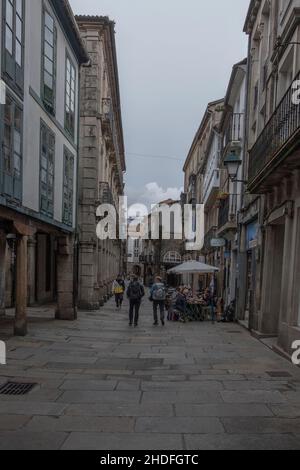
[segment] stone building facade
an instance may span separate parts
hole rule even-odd
[[[57,301],[56,316],[60,319],[74,319],[76,315],[75,245],[78,147],[79,77],[80,66],[89,60],[68,1],[48,0],[10,0],[1,2],[0,15],[0,52],[1,56],[0,71],[6,90],[5,104],[0,104],[0,313],[5,314],[5,307],[16,307],[15,330],[16,335],[25,335],[27,330],[27,305],[52,301]]]
[[[190,252],[186,252],[192,259],[196,259],[214,265],[218,265],[217,250],[211,246],[211,240],[217,236],[218,214],[217,199],[220,187],[220,171],[221,139],[219,128],[223,113],[224,107],[224,99],[209,103],[199,127],[186,160],[183,171],[185,175],[185,199],[188,204],[204,204],[205,208],[205,235],[204,246],[201,251]],[[195,290],[198,288],[198,281],[197,276],[194,276]]]
[[[249,37],[249,76],[247,112],[247,163],[245,170],[250,195],[244,198],[242,217],[243,226],[242,239],[244,246],[251,244],[254,254],[252,258],[252,296],[250,316],[250,328],[262,335],[278,337],[278,348],[290,354],[293,341],[300,339],[300,300],[299,289],[300,255],[299,247],[300,233],[300,139],[300,103],[294,99],[294,85],[300,77],[300,0],[285,1],[275,0],[272,1],[251,1],[245,25],[245,31]],[[247,221],[253,225],[248,230]]]
[[[220,296],[224,301],[225,307],[232,302],[236,302],[238,294],[238,289],[240,280],[239,271],[240,258],[239,249],[239,214],[241,209],[242,197],[245,187],[243,180],[244,150],[245,120],[246,93],[247,59],[246,59],[234,65],[232,71],[224,103],[224,110],[219,130],[221,137],[220,174],[220,187],[217,205],[218,211],[217,237],[220,241],[221,246],[218,250],[219,255],[220,281]],[[235,179],[231,179],[226,168],[226,161],[236,158],[239,163]]]
[[[111,294],[112,283],[116,276],[126,271],[126,241],[116,240],[110,240],[100,241],[96,235],[96,209],[101,204],[113,204],[118,212],[119,208],[119,197],[124,194],[124,183],[123,176],[126,169],[125,160],[118,73],[115,38],[114,23],[106,17],[77,16],[77,21],[82,37],[91,59],[89,66],[83,68],[81,76],[80,152],[79,169],[79,216],[78,220],[79,242],[79,307],[86,309],[98,309]]]
[[[150,286],[155,279],[155,276],[161,276],[170,286],[177,286],[178,278],[174,275],[168,274],[168,271],[183,262],[184,249],[183,226],[183,220],[181,220],[182,226],[179,227],[175,214],[175,207],[181,206],[181,201],[175,201],[170,199],[159,203],[149,216],[147,222],[149,234],[148,238],[143,241],[143,250],[144,280],[146,285]],[[170,224],[168,228],[170,232],[168,237],[165,237],[163,233],[167,223]],[[162,214],[165,209],[166,222],[160,216],[156,218],[153,213]]]
[[[129,276],[135,275],[142,279],[144,279],[143,250],[143,241],[140,239],[135,239],[129,238],[127,242],[127,267],[126,274]]]

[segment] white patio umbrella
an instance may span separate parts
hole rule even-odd
[[[191,274],[193,278],[193,291],[195,294],[194,278],[195,280],[194,275],[198,275],[213,274],[219,271],[219,269],[218,268],[193,260],[195,261],[189,261],[169,270],[168,273],[172,274],[182,275],[187,274]]]
[[[219,270],[218,268],[208,265],[205,264],[194,260],[195,261],[189,261],[182,264],[169,270],[168,273],[173,274],[179,274],[177,275],[184,274],[212,274],[218,272]]]

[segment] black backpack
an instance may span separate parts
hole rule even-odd
[[[140,286],[139,282],[133,282],[130,287],[130,294],[129,296],[131,300],[139,300],[143,296],[142,291],[141,284]]]

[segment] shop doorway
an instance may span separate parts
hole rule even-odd
[[[274,238],[274,247],[272,276],[272,283],[271,287],[272,291],[271,300],[271,306],[270,311],[274,313],[271,317],[271,322],[270,328],[272,333],[278,336],[281,303],[282,291],[283,262],[284,252],[285,230],[285,226],[284,221],[273,226]]]
[[[284,218],[280,218],[268,225],[266,232],[266,238],[264,260],[264,274],[262,294],[261,324],[260,331],[264,334],[275,337],[278,336],[279,330],[279,322],[281,310],[281,306],[283,283],[283,265],[285,234],[285,222]]]

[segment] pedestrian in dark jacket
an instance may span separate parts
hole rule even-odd
[[[154,322],[154,326],[158,326],[158,308],[160,312],[160,317],[161,323],[164,327],[165,323],[165,312],[166,294],[166,290],[165,286],[162,281],[162,278],[158,276],[155,281],[151,289],[150,297],[153,302],[153,310]]]
[[[139,313],[142,299],[145,295],[145,291],[143,286],[138,279],[136,275],[130,283],[127,290],[127,296],[129,300],[130,304],[129,317],[129,325],[132,326],[134,321],[134,326],[137,327],[139,319]]]

